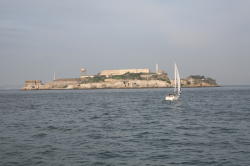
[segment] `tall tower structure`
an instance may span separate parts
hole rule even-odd
[[[157,63],[156,65],[156,74],[160,73],[159,72],[159,67]]]
[[[53,79],[55,82],[56,78],[56,73],[54,72]]]

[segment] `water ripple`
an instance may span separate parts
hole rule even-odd
[[[174,102],[167,102],[163,100],[164,95],[172,89],[149,89],[113,90],[59,91],[0,91],[0,165],[79,165],[178,165],[195,165],[199,166],[222,165],[230,166],[237,165],[250,165],[250,129],[250,87],[222,87],[220,88],[184,89],[181,100]]]

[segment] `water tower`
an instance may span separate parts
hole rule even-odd
[[[81,68],[80,71],[80,78],[82,78],[86,77],[86,72],[88,71],[84,68]]]

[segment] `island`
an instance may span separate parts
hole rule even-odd
[[[99,73],[95,75],[87,75],[85,69],[81,69],[81,74],[79,78],[60,78],[56,79],[55,77],[53,81],[44,83],[40,80],[29,80],[25,81],[24,88],[23,86],[22,90],[43,90],[78,89],[104,89],[108,88],[112,89],[131,88],[169,88],[174,86],[174,80],[170,80],[167,73],[165,71],[157,69],[155,72],[151,72],[148,68],[144,69],[132,69],[110,70],[104,70]],[[192,75],[188,77],[181,79],[181,87],[215,87],[219,86],[214,79],[203,76],[197,75]]]

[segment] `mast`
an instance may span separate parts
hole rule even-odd
[[[177,69],[177,65],[176,64],[177,77],[177,81],[178,87],[177,91],[178,95],[180,95],[181,89],[181,83],[178,67]]]

